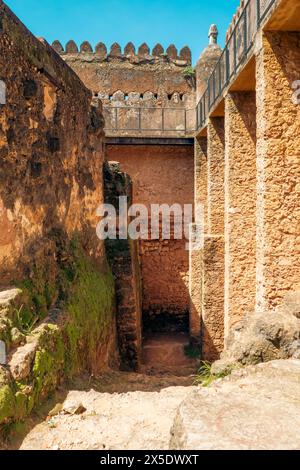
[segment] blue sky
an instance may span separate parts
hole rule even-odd
[[[223,46],[226,30],[239,3],[239,0],[3,0],[35,35],[44,37],[50,42],[57,38],[64,44],[70,39],[74,39],[79,45],[83,40],[87,40],[94,46],[99,40],[109,46],[114,42],[119,42],[124,47],[130,40],[137,46],[146,41],[151,48],[159,41],[165,48],[172,42],[179,49],[188,44],[192,50],[194,63],[207,43],[207,36],[209,25],[216,22],[220,31],[220,38],[219,43]]]

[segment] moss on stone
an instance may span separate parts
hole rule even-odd
[[[65,330],[68,345],[66,363],[66,370],[68,374],[72,374],[78,371],[84,367],[91,367],[97,359],[97,353],[98,345],[104,342],[109,333],[112,320],[114,289],[114,281],[111,272],[104,273],[100,273],[89,259],[83,255],[77,247],[74,256],[76,271],[76,280],[72,288],[72,292],[66,304],[66,310],[68,314],[68,321]]]
[[[0,383],[0,424],[7,422],[9,419],[15,417],[16,405],[16,399],[14,393],[12,389],[8,384],[2,386],[2,388]]]
[[[21,282],[17,283],[17,285],[22,291],[22,298],[23,302],[21,307],[15,317],[15,324],[21,331],[26,333],[30,332],[36,321],[44,319],[46,316],[50,307],[56,299],[56,288],[55,283],[49,281],[47,274],[47,267],[40,268],[35,265],[32,271],[31,279],[27,279]]]
[[[57,269],[55,285],[55,292],[49,290],[49,283],[42,278],[47,279],[46,273],[41,270],[35,270],[35,275],[30,279],[23,282],[23,299],[27,299],[24,311],[39,318],[45,316],[45,309],[49,308],[50,300],[56,299],[55,306],[64,314],[64,323],[60,326],[53,324],[42,324],[33,331],[27,331],[27,341],[36,341],[38,346],[30,376],[24,383],[8,383],[0,379],[0,411],[0,425],[9,422],[23,419],[45,398],[54,391],[61,379],[71,376],[83,370],[92,370],[97,363],[99,347],[105,345],[110,334],[114,311],[114,280],[110,271],[101,272],[92,260],[86,255],[78,238],[74,237],[71,241],[64,242],[61,237],[57,245]]]
[[[24,417],[28,414],[28,398],[25,393],[20,392],[22,391],[17,391],[15,395],[15,411],[14,418],[18,419],[22,419]]]

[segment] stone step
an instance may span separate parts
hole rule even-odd
[[[190,375],[196,372],[199,364],[199,359],[187,356],[185,352],[185,347],[189,345],[189,337],[187,334],[177,333],[175,334],[157,334],[145,339],[143,344],[142,365],[143,370],[147,373],[156,374],[162,373],[182,376],[183,375]]]

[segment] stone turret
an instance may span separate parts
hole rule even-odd
[[[209,45],[217,44],[218,34],[218,29],[216,25],[214,24],[210,27],[208,36],[209,38]]]
[[[221,47],[217,44],[218,34],[218,28],[214,23],[209,30],[208,36],[209,40],[209,44],[200,56],[199,60],[197,61],[196,68],[197,90],[197,103],[201,97],[206,89],[207,81],[214,69],[215,65],[219,59],[222,53]]]

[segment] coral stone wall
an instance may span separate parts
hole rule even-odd
[[[6,88],[6,98],[1,94],[0,120],[0,339],[5,345],[7,356],[0,364],[0,427],[14,421],[23,419],[64,379],[82,371],[97,372],[117,359],[115,352],[115,325],[114,282],[106,261],[103,243],[96,237],[96,209],[103,199],[102,165],[104,158],[104,122],[100,107],[91,106],[92,94],[46,42],[37,40],[0,0],[0,69],[1,89]]]
[[[151,53],[148,46],[144,43],[137,51],[132,43],[128,44],[123,51],[118,44],[113,44],[109,52],[104,44],[96,45],[95,53],[90,45],[88,49],[81,46],[79,51],[76,45],[71,49],[68,44],[65,51],[54,42],[53,46],[80,77],[88,88],[97,93],[101,92],[110,95],[119,90],[127,94],[131,92],[143,93],[148,92],[173,94],[174,92],[187,93],[191,91],[191,83],[184,77],[183,70],[191,64],[191,52],[187,47],[178,52],[175,46],[170,46],[165,53],[161,45],[157,45]]]
[[[152,204],[193,204],[193,146],[142,145],[128,146],[107,145],[108,159],[120,162],[120,168],[131,176],[133,183],[133,202],[143,204],[148,208]],[[189,257],[188,252],[185,248],[186,240],[143,240],[140,244],[140,251],[143,287],[143,305],[144,323],[151,324],[151,328],[164,328],[164,319],[175,328],[185,327],[188,316],[189,300]]]
[[[292,86],[295,81],[299,80],[300,60],[300,32],[266,32],[262,38],[262,46],[257,56],[256,78],[257,82],[257,166],[258,170],[257,183],[258,198],[257,209],[257,309],[262,310],[277,307],[288,292],[300,290],[300,272],[299,203],[300,135],[299,131],[300,105],[293,98],[294,90]]]
[[[45,42],[40,42],[1,4],[2,28],[0,32],[0,78],[6,83],[6,104],[1,106],[0,121],[0,217],[1,225],[0,248],[0,277],[2,285],[13,279],[22,278],[24,267],[40,256],[46,257],[51,265],[53,261],[51,252],[52,242],[49,233],[55,227],[63,228],[70,236],[75,230],[83,233],[90,253],[93,257],[101,259],[103,255],[103,247],[95,236],[96,223],[95,208],[103,200],[101,166],[104,156],[103,148],[104,142],[103,120],[100,108],[91,107],[91,94],[73,72]]]
[[[256,178],[257,174],[256,167],[256,101],[255,92],[235,92],[227,95],[226,100],[225,138],[226,142],[225,149],[225,294],[225,328],[227,333],[233,325],[243,319],[247,313],[255,310],[256,280]]]
[[[187,47],[178,52],[174,45],[170,46],[165,53],[162,47],[158,44],[151,53],[147,45],[143,44],[137,51],[131,42],[122,50],[118,44],[114,44],[108,52],[104,44],[97,45],[95,51],[85,43],[78,50],[77,46],[68,44],[65,52],[61,45],[56,41],[53,46],[93,93],[101,99],[104,106],[106,135],[127,136],[154,136],[159,137],[162,133],[170,137],[178,137],[195,131],[195,86],[191,63],[191,52]]]

